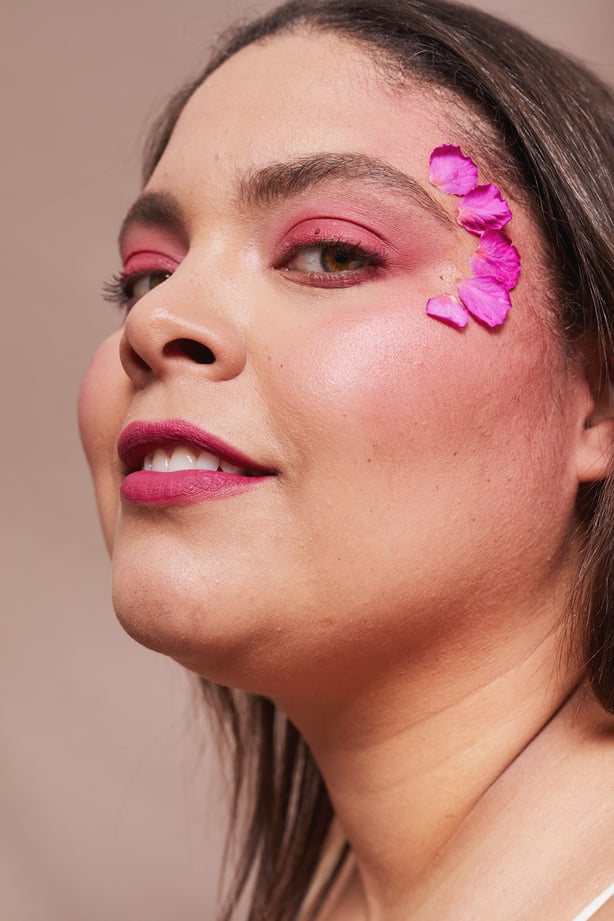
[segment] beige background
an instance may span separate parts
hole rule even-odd
[[[238,13],[259,8],[240,0],[108,0],[98,3],[81,0],[4,0],[0,41],[2,100],[2,387],[2,578],[6,587],[0,646],[0,917],[9,921],[152,921],[212,919],[220,839],[219,784],[207,753],[207,735],[189,681],[177,666],[135,646],[116,624],[108,600],[108,565],[94,521],[93,500],[76,433],[74,408],[79,378],[94,347],[117,319],[98,294],[102,281],[116,269],[114,241],[118,223],[138,188],[138,151],[146,123],[173,87],[200,66],[212,35]],[[507,16],[586,60],[614,84],[614,3],[610,0],[493,0],[478,5]]]

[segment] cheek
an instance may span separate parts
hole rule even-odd
[[[82,383],[79,396],[78,413],[80,435],[93,478],[97,501],[105,538],[109,547],[114,529],[119,502],[120,469],[116,451],[116,443],[131,396],[131,384],[120,365],[118,347],[121,333],[117,332],[103,342],[94,355]]]
[[[319,586],[332,597],[340,585],[358,611],[367,600],[386,599],[391,611],[438,603],[445,607],[470,604],[478,584],[496,608],[506,593],[534,590],[567,539],[576,485],[570,473],[573,450],[569,418],[554,405],[553,387],[565,395],[563,371],[544,328],[524,329],[510,322],[495,335],[474,323],[461,333],[424,316],[411,303],[391,305],[374,305],[369,314],[336,316],[295,343],[283,379],[277,377],[276,386],[286,401],[283,421],[299,457],[292,509],[300,537],[312,548]]]
[[[118,416],[123,412],[130,394],[129,381],[122,368],[119,359],[119,345],[120,333],[116,332],[102,343],[95,352],[82,382],[79,395],[78,414],[80,434],[88,461],[93,469],[98,467],[101,456],[105,454],[109,433],[115,429]]]
[[[389,303],[384,310],[375,304],[368,315],[338,317],[307,335],[293,350],[292,376],[283,385],[293,391],[293,402],[302,406],[303,411],[338,433],[339,440],[350,432],[353,439],[364,432],[367,439],[381,441],[380,434],[394,435],[394,440],[386,442],[393,453],[395,440],[412,441],[412,431],[429,430],[439,444],[457,437],[466,442],[479,417],[485,422],[490,416],[513,410],[515,397],[520,394],[523,369],[507,370],[509,359],[491,335],[474,325],[461,333],[419,313],[411,304],[391,307]],[[348,421],[339,429],[340,417]],[[421,446],[429,451],[429,443]]]
[[[303,459],[326,469],[344,469],[369,479],[378,471],[385,489],[404,497],[407,490],[424,489],[429,485],[449,501],[457,499],[459,484],[469,493],[472,482],[482,494],[514,477],[520,490],[540,492],[539,478],[560,471],[564,423],[553,414],[552,382],[557,363],[544,345],[545,330],[517,331],[511,317],[500,333],[487,331],[472,322],[462,333],[425,316],[411,303],[389,303],[383,308],[375,303],[368,314],[337,316],[306,336],[293,353],[292,374],[282,386],[295,413],[292,432],[305,448]],[[509,494],[502,489],[498,501],[507,504]]]

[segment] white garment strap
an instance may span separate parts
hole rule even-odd
[[[596,898],[581,912],[572,919],[572,921],[589,921],[605,903],[609,901],[614,895],[614,882]]]

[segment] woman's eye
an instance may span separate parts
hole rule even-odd
[[[121,275],[115,277],[105,284],[103,290],[103,297],[107,300],[118,305],[121,309],[128,309],[149,292],[169,278],[172,273],[164,271],[154,271],[150,272]]]
[[[359,247],[344,244],[332,245],[324,245],[318,244],[302,248],[283,265],[285,269],[310,273],[333,273],[355,271],[364,267],[368,262],[368,254],[364,253]]]
[[[139,275],[133,278],[129,277],[125,278],[123,286],[125,296],[132,301],[137,301],[154,288],[161,284],[170,277],[170,272],[152,272]]]
[[[367,279],[379,267],[383,265],[383,259],[379,254],[367,251],[360,246],[339,241],[321,241],[321,242],[297,245],[274,267],[293,276],[293,280],[301,283],[324,287],[342,286],[355,284]]]

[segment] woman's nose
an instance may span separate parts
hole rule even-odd
[[[144,387],[154,378],[161,379],[187,373],[197,373],[211,380],[228,380],[240,374],[246,363],[246,346],[240,334],[227,319],[208,310],[178,309],[156,299],[156,306],[146,295],[132,307],[127,316],[120,344],[120,356],[123,367],[137,389]]]

